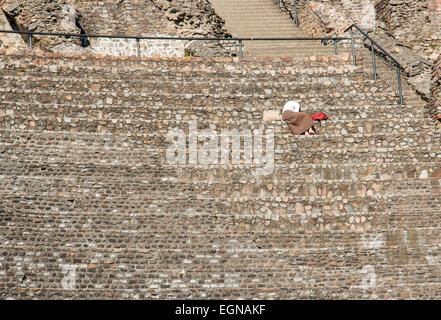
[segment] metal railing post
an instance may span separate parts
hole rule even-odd
[[[397,66],[397,74],[398,86],[400,102],[400,105],[402,105],[405,103],[403,102],[402,87],[401,78],[400,67]]]
[[[140,57],[140,39],[138,38],[136,38],[137,55],[137,57]]]
[[[243,51],[242,40],[239,40],[239,47],[240,55],[240,59],[243,59]]]
[[[373,74],[375,82],[377,80],[376,69],[376,61],[375,56],[374,45],[372,41],[371,42],[371,48],[372,56],[373,70]]]
[[[337,40],[334,40],[334,45],[335,55],[338,55],[338,44]]]
[[[32,34],[29,35],[30,49],[32,50],[33,49]]]
[[[352,27],[350,32],[351,36],[351,46],[352,50],[353,62],[354,67],[356,64],[355,50],[354,41],[354,37],[353,30]]]
[[[295,15],[295,19],[296,27],[299,27],[298,15],[297,10],[297,0],[293,0],[293,4]]]
[[[278,0],[277,3],[277,7],[280,11],[280,0]]]

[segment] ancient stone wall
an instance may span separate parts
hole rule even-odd
[[[385,22],[390,30],[393,30],[407,26],[411,26],[416,27],[426,22],[425,15],[427,15],[427,0],[381,0],[376,2],[375,8],[379,19]]]
[[[436,116],[441,115],[441,58],[440,56],[434,64],[432,75],[433,100],[431,106],[432,110],[431,111],[431,115]],[[441,122],[441,117],[437,119]]]
[[[225,58],[140,59],[45,53],[11,55],[0,52],[0,210],[0,298],[47,299],[440,299],[440,202],[441,174],[440,135],[433,132],[421,106],[410,105],[400,106],[393,91],[384,81],[373,81],[360,65],[356,67],[334,56],[308,59],[300,62],[289,58],[244,60]],[[196,131],[242,130],[274,132],[274,167],[270,175],[255,175],[256,164],[169,164],[166,154],[172,142],[167,138],[171,129],[178,128],[189,138],[191,121],[197,121]],[[320,127],[318,136],[292,136],[284,122],[276,121],[262,122],[263,111],[270,109],[280,110],[285,102],[294,98],[301,103],[303,112],[323,111],[330,116]]]
[[[46,32],[85,33],[89,34],[147,36],[184,36],[207,37],[231,37],[223,27],[223,21],[205,1],[192,1],[174,0],[170,2],[163,0],[74,0],[39,1],[5,0],[2,4],[4,10],[10,14],[24,30]],[[232,56],[237,49],[232,46],[230,42],[220,43],[177,41],[150,40],[140,42],[140,56],[182,56],[186,53],[195,56]],[[131,55],[137,52],[136,42],[129,40],[87,39],[92,46],[85,48],[81,48],[81,38],[67,38],[37,36],[38,45],[42,50],[78,53],[84,53],[91,52],[103,54]]]
[[[376,25],[376,17],[374,4],[374,0],[359,0],[355,1],[341,0],[313,1],[301,0],[297,2],[297,9],[300,23],[302,29],[312,36],[340,35],[350,24],[355,23],[369,31],[375,29]],[[285,1],[286,7],[293,11],[294,7],[291,1]]]
[[[183,57],[185,54],[185,46],[184,41],[178,40],[150,40],[140,39],[138,43],[136,39],[119,39],[97,38],[92,38],[91,41],[92,52],[103,55],[126,56],[134,56],[138,55],[141,57],[151,57],[155,56],[170,57]]]
[[[440,2],[436,0],[417,0],[395,1],[388,1],[382,0],[377,2],[376,8],[378,19],[384,22],[386,27],[391,31],[396,38],[405,44],[411,47],[414,52],[434,62],[441,53],[441,15]]]
[[[28,37],[24,37],[20,35],[4,33],[0,33],[0,48],[8,51],[9,52],[13,52],[20,51],[26,49],[27,45],[26,45],[25,41],[28,41]],[[10,31],[15,30],[20,30],[17,26],[13,25],[8,19],[7,15],[0,9],[0,27],[2,30],[6,30]]]
[[[33,1],[16,0],[10,1],[6,0],[2,5],[4,12],[13,20],[12,23],[17,25],[20,30],[40,32],[56,32],[80,34],[81,28],[79,24],[79,20],[81,15],[69,1],[63,0],[51,1],[53,0]],[[79,45],[81,44],[80,39],[75,37],[69,38],[42,36],[33,36],[34,45],[44,50],[50,50],[55,47],[62,46],[68,43]]]
[[[327,26],[332,28],[334,34],[341,34],[350,24],[354,23],[358,25],[363,29],[367,31],[375,30],[376,24],[376,15],[373,0],[359,0],[355,1],[343,0],[334,0],[330,1],[307,1],[307,5],[317,13]]]

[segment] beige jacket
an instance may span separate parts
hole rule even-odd
[[[310,129],[313,125],[314,123],[310,115],[306,114],[308,113],[301,112],[285,111],[282,115],[282,119],[287,122],[292,134],[295,135],[299,135],[305,132]]]

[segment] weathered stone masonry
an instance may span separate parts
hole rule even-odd
[[[361,66],[355,67],[334,57],[321,57],[298,63],[289,58],[275,60],[203,59],[147,59],[51,54],[6,55],[0,51],[0,294],[3,298],[97,298],[108,299],[203,298],[281,298],[366,298],[437,298],[441,297],[439,251],[441,170],[440,135],[434,132],[421,106],[399,106],[392,90],[383,81],[374,82]],[[198,129],[273,129],[275,133],[274,170],[271,175],[255,177],[252,168],[242,165],[204,165],[174,166],[167,164],[165,154],[170,142],[165,139],[169,129],[178,127],[188,133],[188,120],[198,120]],[[283,122],[262,122],[262,111],[281,108],[291,98],[299,99],[306,112],[324,111],[331,118],[319,127],[320,135],[313,137],[291,136]]]
[[[71,2],[61,0],[53,1],[25,1],[9,0],[4,2],[2,8],[26,31],[80,33],[79,25],[85,33],[90,34],[142,36],[160,36],[232,37],[223,28],[223,21],[205,1],[196,1],[192,2],[177,0],[171,2],[158,0],[153,1],[135,0],[116,1],[82,0]],[[38,36],[34,38],[36,46],[47,51],[57,52],[110,54],[120,56],[129,56],[137,53],[137,44],[135,40],[127,40],[94,38],[88,39],[92,45],[87,48],[80,48],[80,38],[69,39],[56,37]],[[177,41],[151,40],[140,40],[140,56],[150,57],[154,56],[183,57],[186,53],[195,56],[228,56],[235,55],[237,50],[230,42],[220,43]],[[5,36],[0,35],[0,40]]]

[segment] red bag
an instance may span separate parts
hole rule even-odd
[[[327,120],[328,118],[328,116],[322,112],[317,112],[319,113],[315,113],[311,115],[311,117],[313,121],[318,120]]]

